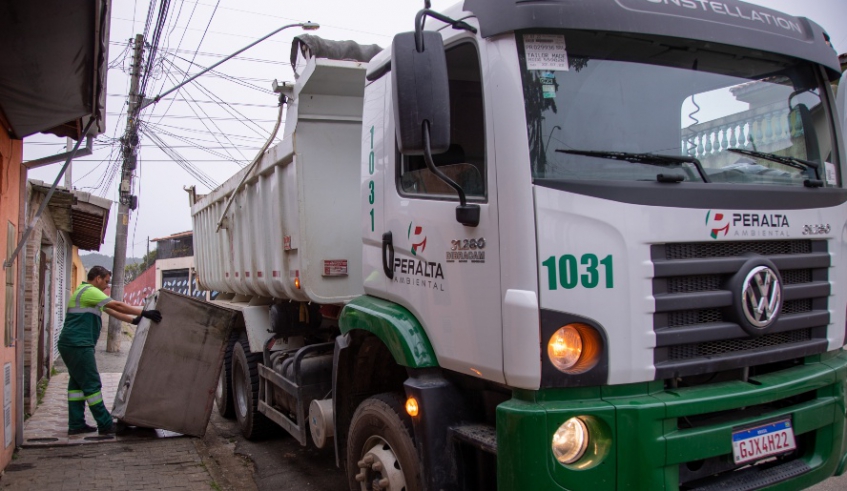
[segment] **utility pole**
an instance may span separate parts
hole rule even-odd
[[[119,194],[118,221],[116,225],[116,236],[111,289],[111,299],[123,301],[128,226],[130,210],[134,210],[136,206],[136,197],[132,195],[132,181],[137,161],[138,129],[138,114],[140,110],[141,98],[139,91],[143,53],[143,35],[139,34],[135,36],[126,131],[121,140],[121,147],[123,155],[123,163],[119,188]],[[107,352],[119,352],[121,345],[121,321],[109,316],[107,343]]]
[[[65,173],[65,188],[69,191],[73,191],[72,182],[72,161],[68,166],[68,167]],[[66,149],[69,153],[74,145],[72,138],[68,137],[66,139]]]

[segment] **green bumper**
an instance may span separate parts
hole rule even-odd
[[[679,488],[681,466],[694,468],[706,459],[732,454],[731,436],[734,428],[784,416],[792,417],[794,433],[808,471],[776,483],[768,489],[801,489],[844,471],[846,446],[845,437],[847,354],[840,350],[807,359],[804,365],[757,377],[749,382],[734,381],[684,389],[664,390],[661,382],[607,387],[516,391],[513,398],[497,407],[498,469],[499,490],[651,490],[675,490]],[[552,435],[563,422],[574,416],[588,416],[594,438],[582,460],[569,468],[556,462],[551,450]],[[680,429],[678,421],[685,422],[687,418],[697,419],[694,429]],[[741,413],[741,408],[764,408],[759,414]],[[600,457],[589,458],[594,449],[599,449]]]

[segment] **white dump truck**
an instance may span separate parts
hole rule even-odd
[[[215,302],[240,311],[243,324],[228,346],[217,397],[219,411],[236,417],[245,437],[258,438],[280,426],[305,445],[332,446],[353,490],[605,490],[798,489],[844,472],[847,295],[847,207],[844,136],[837,120],[833,85],[842,75],[828,35],[814,22],[735,0],[623,0],[559,1],[468,0],[441,13],[424,10],[384,51],[305,36],[295,39],[292,61],[298,72],[293,84],[279,86],[287,111],[283,140],[219,188],[192,199],[197,276],[202,287],[220,293]]]

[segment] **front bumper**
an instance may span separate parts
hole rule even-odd
[[[840,350],[806,358],[804,365],[756,377],[748,382],[735,381],[666,391],[660,382],[633,385],[515,392],[514,398],[497,407],[498,471],[498,489],[503,490],[660,490],[696,489],[700,486],[715,486],[720,489],[769,487],[781,490],[804,488],[845,470],[847,397],[844,390],[847,377],[847,353]],[[742,475],[719,466],[732,458],[731,436],[734,428],[771,420],[780,417],[791,417],[798,446],[795,457],[764,466],[758,466]],[[578,462],[567,468],[556,461],[551,450],[552,435],[563,422],[574,416],[588,416],[602,432],[608,448],[602,458]],[[737,481],[741,476],[745,482],[743,486],[720,480],[731,478]],[[718,470],[717,475],[702,469],[704,465]],[[587,457],[594,449],[590,443]],[[681,477],[687,484],[680,487]]]

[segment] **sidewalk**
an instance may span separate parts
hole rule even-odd
[[[51,378],[43,400],[33,416],[25,423],[23,448],[19,450],[0,478],[0,489],[28,490],[92,490],[103,489],[116,490],[161,489],[190,491],[229,488],[225,479],[215,479],[212,475],[221,476],[220,468],[210,456],[208,448],[202,440],[160,430],[131,430],[127,434],[114,437],[100,437],[95,433],[70,437],[67,434],[67,385],[68,377],[60,360],[55,367],[60,373]],[[104,321],[104,329],[95,351],[95,355],[103,384],[104,401],[110,410],[131,343],[131,333],[123,335],[121,353],[106,353],[105,345],[107,327]],[[87,424],[94,424],[90,414],[86,409]]]

